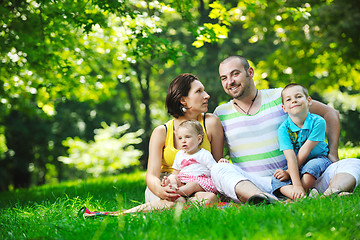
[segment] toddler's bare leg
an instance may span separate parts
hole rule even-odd
[[[189,196],[195,192],[205,191],[200,185],[199,183],[195,182],[189,182],[182,186],[181,186],[177,192],[179,194],[182,196]]]

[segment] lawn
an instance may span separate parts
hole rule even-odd
[[[117,176],[67,182],[55,185],[47,185],[32,188],[0,193],[0,239],[191,239],[303,239],[307,238],[316,239],[360,239],[360,192],[359,187],[351,197],[345,197],[306,199],[295,203],[287,204],[278,203],[268,206],[258,206],[240,205],[223,209],[195,207],[132,214],[119,217],[102,217],[86,219],[77,217],[77,212],[82,206],[86,206],[93,211],[112,211],[132,207],[144,201],[145,179],[145,172],[136,172]]]

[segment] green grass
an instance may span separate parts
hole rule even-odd
[[[249,206],[231,207],[223,209],[211,208],[196,208],[158,211],[150,213],[139,213],[117,217],[101,217],[93,219],[83,219],[76,216],[78,210],[85,205],[93,211],[98,210],[105,210],[114,211],[135,206],[144,199],[145,181],[145,172],[138,172],[118,176],[62,183],[57,185],[47,185],[26,190],[20,190],[0,193],[0,239],[148,239],[294,239],[360,239],[360,218],[359,214],[360,198],[360,191],[358,187],[353,196],[349,197],[307,199],[291,204],[276,204],[269,206]]]

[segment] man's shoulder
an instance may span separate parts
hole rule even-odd
[[[222,115],[230,109],[231,109],[231,105],[233,100],[230,100],[230,101],[223,103],[222,102],[219,106],[218,105],[215,109],[213,113],[213,114],[217,116]]]
[[[269,97],[273,96],[277,97],[281,96],[281,94],[282,88],[272,88],[268,89],[264,89],[260,90],[264,95]]]

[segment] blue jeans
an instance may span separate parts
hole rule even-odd
[[[311,175],[316,179],[321,176],[322,173],[326,170],[328,166],[330,166],[332,162],[325,156],[319,156],[319,157],[308,160],[305,164],[299,167],[300,178],[306,173],[310,174]],[[287,185],[291,185],[292,183],[291,179],[283,181],[281,181],[273,176],[271,181],[272,187],[272,194],[273,194],[278,197],[281,197],[282,195],[279,190],[282,187]],[[288,169],[287,165],[283,170],[287,170]]]

